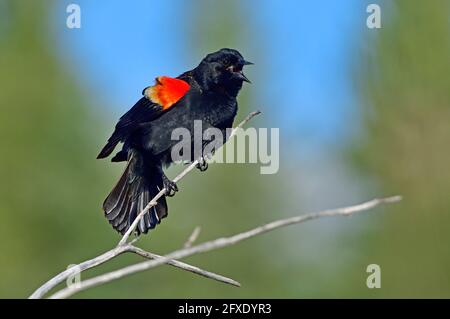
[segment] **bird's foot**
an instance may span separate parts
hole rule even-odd
[[[166,190],[166,196],[171,197],[173,197],[178,190],[178,188],[175,182],[172,181],[164,175],[163,178],[163,186]]]
[[[202,172],[206,171],[208,168],[208,164],[206,160],[206,157],[200,157],[199,161],[198,159],[198,165],[197,163],[196,168],[200,170]]]

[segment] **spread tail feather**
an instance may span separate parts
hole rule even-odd
[[[123,234],[126,232],[137,216],[146,206],[152,198],[156,196],[162,188],[163,183],[161,175],[156,167],[150,168],[142,166],[142,159],[137,152],[133,152],[124,172],[116,185],[103,203],[103,208],[107,219],[114,229]],[[151,229],[155,228],[168,213],[168,210],[165,195],[158,200],[157,205],[153,206],[143,217],[140,221],[136,230],[138,233],[146,233]]]

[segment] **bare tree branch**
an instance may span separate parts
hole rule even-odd
[[[242,285],[240,283],[234,280],[218,274],[213,273],[191,265],[181,262],[174,260],[168,260],[167,264],[202,276],[211,279],[238,287]],[[133,252],[139,255],[148,259],[158,259],[162,258],[162,256],[146,251],[140,248],[135,246],[129,245],[129,250],[127,251]]]
[[[94,258],[73,266],[62,272],[48,281],[34,292],[29,298],[32,299],[39,299],[44,297],[48,292],[59,284],[63,282],[68,278],[72,277],[82,272],[100,265],[124,253],[129,252],[134,253],[148,259],[154,259],[161,258],[161,256],[153,253],[148,252],[131,244],[125,244],[114,248]],[[191,265],[181,262],[173,260],[168,260],[166,263],[172,266],[221,282],[239,287],[240,283],[234,280],[218,274],[213,273]]]
[[[115,248],[112,249],[94,258],[81,263],[62,272],[48,281],[34,292],[29,298],[34,299],[39,298],[43,298],[49,291],[68,278],[77,274],[78,273],[100,265],[125,252],[130,251],[137,253],[142,251],[132,245],[138,238],[133,239],[128,245],[127,242],[130,236],[136,228],[140,220],[150,208],[157,204],[157,202],[165,193],[167,189],[164,188],[155,196],[139,214],[134,221]],[[226,277],[209,272],[193,266],[175,261],[166,260],[167,263],[179,268],[196,273],[203,276],[226,283],[237,286],[241,286],[238,282]],[[238,129],[242,127],[254,117],[260,114],[260,111],[256,111],[251,113],[240,123],[233,129],[228,139],[228,142],[237,133]],[[192,163],[178,175],[173,180],[175,183],[179,181],[195,168],[198,163],[198,159]],[[153,258],[157,258],[157,255],[146,252],[148,256],[153,255]],[[192,243],[195,239],[197,238],[193,238]]]
[[[397,202],[401,200],[401,196],[395,196],[384,198],[371,200],[357,205],[334,209],[278,220],[230,237],[222,238],[210,241],[194,246],[178,250],[160,258],[131,265],[118,270],[94,277],[81,282],[79,285],[67,287],[52,295],[50,298],[66,298],[86,289],[113,281],[122,277],[156,267],[175,259],[179,259],[232,245],[244,240],[285,226],[302,223],[315,219],[326,217],[339,216],[348,216],[371,209],[382,204],[388,204]]]
[[[185,241],[184,248],[186,248],[191,247],[193,244],[197,239],[200,233],[201,229],[201,227],[199,226],[197,226],[192,233],[186,242]]]

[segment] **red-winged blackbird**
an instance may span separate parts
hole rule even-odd
[[[103,204],[105,215],[114,229],[123,234],[130,226],[139,212],[143,210],[149,201],[163,188],[167,189],[166,196],[172,196],[178,190],[176,184],[168,179],[161,168],[172,164],[171,149],[178,141],[171,138],[172,131],[177,128],[187,128],[193,137],[194,120],[201,120],[203,129],[210,127],[218,128],[223,132],[232,126],[238,107],[236,98],[244,82],[250,82],[242,72],[243,66],[253,64],[245,60],[238,51],[231,49],[222,49],[206,56],[197,67],[174,78],[164,76],[156,78],[156,84],[143,90],[143,97],[126,113],[119,120],[112,135],[97,157],[104,158],[110,155],[119,142],[123,142],[123,148],[112,158],[113,162],[128,161],[127,165],[123,174]],[[140,221],[136,230],[140,233],[147,233],[149,229],[153,229],[169,213],[165,197],[161,197],[158,202]],[[207,167],[206,161],[197,167],[204,171]]]

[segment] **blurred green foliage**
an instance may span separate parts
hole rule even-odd
[[[379,263],[382,270],[382,289],[371,291],[363,290],[351,293],[354,295],[392,297],[450,297],[450,251],[448,245],[450,241],[450,147],[450,26],[449,22],[450,2],[445,0],[421,1],[400,1],[387,2],[383,9],[385,13],[382,28],[376,31],[370,30],[365,34],[374,42],[363,51],[362,66],[358,80],[362,94],[361,99],[364,117],[362,138],[358,140],[355,155],[356,163],[361,173],[371,175],[386,194],[402,194],[405,198],[400,205],[390,208],[381,225],[368,235],[362,263]],[[371,38],[369,32],[377,35]]]
[[[97,231],[103,223],[99,208],[99,200],[103,194],[108,181],[105,170],[94,160],[99,141],[99,130],[103,123],[100,117],[89,111],[89,101],[55,54],[53,43],[46,30],[49,10],[49,2],[27,1],[8,1],[2,4],[3,31],[0,37],[0,106],[0,140],[2,147],[0,162],[0,213],[2,217],[0,227],[1,263],[0,297],[24,297],[41,282],[75,259],[94,253],[100,249],[93,246],[93,241],[106,244],[108,240],[98,240]]]

